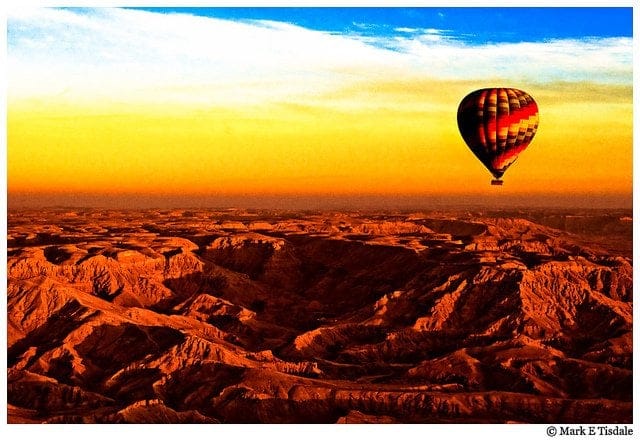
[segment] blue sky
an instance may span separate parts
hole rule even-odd
[[[575,39],[591,37],[632,37],[632,7],[541,8],[523,7],[506,8],[502,7],[485,8],[364,8],[266,8],[140,8],[146,10],[163,13],[177,12],[233,20],[270,20],[290,23],[309,29],[339,33],[350,33],[365,36],[385,36],[401,35],[426,29],[439,30],[442,35],[468,43],[476,44],[512,42],[536,42],[557,39]]]

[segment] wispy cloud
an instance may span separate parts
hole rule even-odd
[[[394,31],[402,33],[407,33],[411,34],[414,33],[419,32],[419,29],[417,28],[403,27],[397,27],[399,28],[394,28]]]
[[[598,83],[632,84],[632,39],[618,38],[469,45],[446,30],[397,27],[392,35],[345,35],[311,30],[288,23],[269,21],[235,21],[181,14],[166,14],[114,8],[81,10],[55,9],[16,10],[9,16],[8,27],[9,95],[14,98],[65,94],[74,100],[89,96],[125,100],[148,99],[163,101],[187,101],[225,104],[254,103],[311,98],[346,86],[380,80],[416,78],[442,80],[497,79],[540,82],[587,81]]]

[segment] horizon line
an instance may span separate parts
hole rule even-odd
[[[610,192],[596,193],[585,192],[567,193],[532,193],[491,194],[484,193],[472,194],[319,194],[229,194],[204,195],[184,194],[111,194],[97,193],[71,194],[49,193],[8,193],[6,202],[8,210],[69,207],[78,208],[133,209],[200,209],[227,208],[250,209],[291,210],[409,210],[455,208],[520,208],[619,209],[624,210],[633,208],[633,193],[614,193]]]

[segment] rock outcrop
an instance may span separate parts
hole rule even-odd
[[[88,423],[418,423],[509,422],[631,423],[632,419],[632,268],[630,212],[582,212],[446,213],[252,213],[244,211],[112,211],[110,210],[9,211],[7,246],[8,406],[9,422]]]

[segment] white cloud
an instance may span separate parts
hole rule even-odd
[[[323,93],[361,82],[412,78],[453,80],[498,78],[540,82],[565,81],[585,81],[632,84],[632,40],[628,38],[585,40],[561,40],[542,43],[516,43],[473,46],[457,41],[448,32],[436,29],[397,28],[401,35],[390,37],[341,35],[311,30],[290,24],[270,21],[234,21],[180,14],[163,14],[137,10],[105,9],[78,11],[59,9],[14,10],[8,21],[9,97],[34,97],[61,94],[73,99],[85,97],[123,100],[154,99],[163,102],[181,101],[225,104],[310,99]]]
[[[584,81],[632,84],[632,62],[633,44],[630,38],[587,39],[583,40],[558,40],[541,43],[530,42],[491,44],[479,46],[466,44],[435,35],[435,44],[431,44],[431,38],[404,39],[396,40],[396,50],[414,59],[418,65],[417,69],[423,66],[441,78],[463,79],[490,78],[516,79],[541,82],[566,81]]]
[[[419,32],[419,29],[415,28],[403,27],[397,27],[399,28],[394,28],[394,31],[404,33],[414,33]]]
[[[311,91],[316,93],[354,75],[368,75],[370,68],[375,71],[392,69],[397,60],[394,52],[381,50],[358,40],[312,31],[288,24],[268,21],[238,22],[178,14],[167,15],[134,10],[106,9],[80,14],[65,10],[41,9],[11,17],[9,24],[9,76],[11,92],[54,93],[69,90],[111,92],[111,88],[130,93],[139,90],[161,90],[166,87],[175,92],[181,86],[190,89],[199,84],[214,98],[218,96],[226,100],[235,95],[240,100],[251,101],[253,97],[293,94]]]

